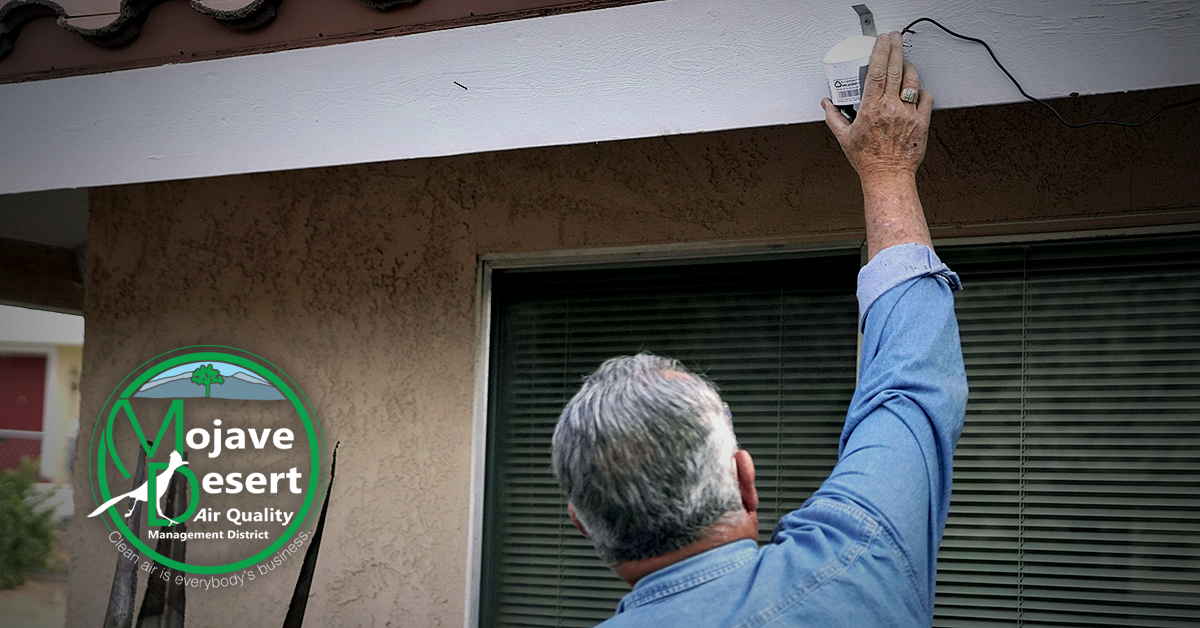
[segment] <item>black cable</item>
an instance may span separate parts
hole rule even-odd
[[[952,36],[983,45],[995,63],[1017,88],[1021,95],[1027,99],[1048,109],[1066,126],[1072,128],[1081,128],[1096,125],[1114,125],[1126,127],[1136,127],[1144,125],[1157,116],[1167,110],[1200,102],[1200,97],[1165,105],[1140,122],[1134,123],[1104,120],[1100,120],[1081,123],[1070,123],[1053,107],[1042,100],[1028,94],[1010,72],[999,60],[987,42],[980,39],[957,33],[930,18],[919,18],[909,24],[902,30],[901,34],[913,32],[912,27],[921,22],[928,22],[936,26]]]

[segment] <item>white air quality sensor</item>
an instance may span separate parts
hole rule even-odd
[[[860,103],[867,67],[876,39],[870,36],[860,35],[846,38],[834,46],[824,57],[825,70],[832,101],[837,106],[856,105]]]
[[[854,114],[853,106],[860,103],[868,64],[876,39],[877,32],[872,12],[863,4],[851,6],[859,17],[862,35],[847,37],[834,46],[824,57],[825,70],[832,102],[853,118]]]

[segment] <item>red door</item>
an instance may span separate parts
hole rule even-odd
[[[41,445],[40,435],[43,429],[43,413],[46,373],[46,357],[40,356],[0,355],[0,470],[16,468],[23,456],[36,460],[40,459]],[[34,438],[16,438],[6,430],[34,432],[38,436]]]

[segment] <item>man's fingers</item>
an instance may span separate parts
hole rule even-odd
[[[841,136],[850,125],[849,121],[845,117],[832,102],[830,99],[826,98],[821,100],[821,107],[825,110],[826,122],[829,127],[836,137],[840,138]]]
[[[912,89],[919,92],[920,84],[917,69],[914,64],[908,61],[903,61],[903,77],[900,90],[901,94],[905,89]]]
[[[887,64],[890,56],[890,39],[888,34],[877,37],[868,65],[867,75],[862,97],[863,103],[883,97],[886,81]]]
[[[898,97],[902,87],[901,83],[904,70],[903,49],[902,38],[898,32],[888,33],[889,47],[889,53],[884,91],[885,95],[892,95]]]

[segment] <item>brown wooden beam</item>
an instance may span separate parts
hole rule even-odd
[[[84,295],[83,276],[74,250],[0,238],[0,303],[82,315]]]

